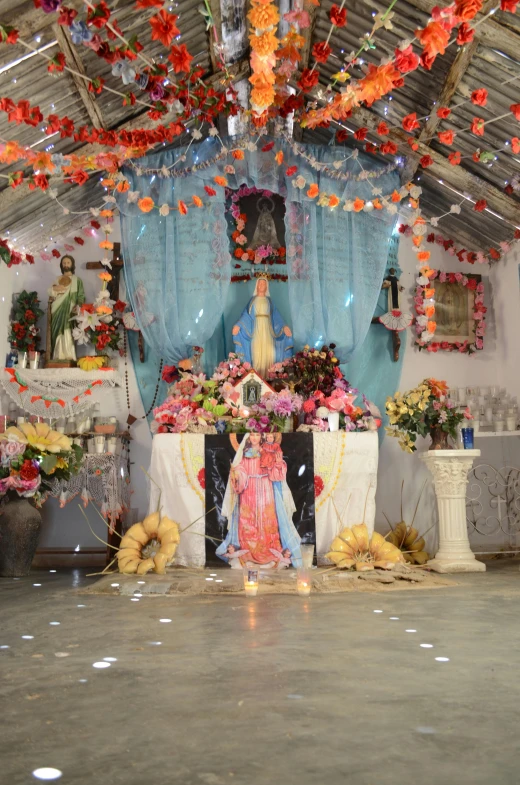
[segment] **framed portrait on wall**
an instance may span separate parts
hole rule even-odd
[[[472,353],[483,348],[483,339],[485,332],[484,284],[480,275],[474,274],[451,273],[443,271],[435,270],[430,278],[431,296],[427,301],[421,301],[420,297],[416,297],[416,321],[420,328],[424,324],[424,330],[420,332],[416,341],[420,348],[425,348],[429,351],[457,351],[463,353]]]

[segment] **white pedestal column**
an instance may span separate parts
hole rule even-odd
[[[433,476],[439,515],[439,549],[434,559],[426,564],[438,573],[475,572],[487,570],[485,564],[477,560],[471,550],[467,532],[465,498],[466,494],[467,474],[475,458],[480,456],[480,450],[432,450],[420,455]]]

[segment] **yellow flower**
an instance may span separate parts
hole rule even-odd
[[[7,429],[4,434],[0,434],[0,440],[12,440],[17,441],[23,444],[27,444],[43,452],[57,453],[71,450],[71,441],[67,436],[51,429],[49,425],[45,423],[21,423],[19,427],[12,426]]]
[[[68,464],[66,460],[62,457],[58,457],[56,461],[56,463],[54,467],[49,473],[49,474],[53,474],[54,473],[56,469],[66,469],[68,468]]]
[[[78,359],[77,362],[78,366],[84,371],[95,370],[99,369],[103,365],[105,361],[105,357],[95,356],[86,356]]]

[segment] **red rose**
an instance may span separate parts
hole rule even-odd
[[[409,45],[405,50],[395,49],[395,60],[394,60],[396,68],[403,74],[417,69],[419,65],[419,57],[413,52],[412,45]]]
[[[420,165],[424,168],[426,168],[432,165],[433,165],[434,161],[430,155],[426,155],[421,157],[420,161]]]
[[[39,474],[39,470],[34,464],[32,460],[26,459],[22,465],[19,472],[22,479],[26,481],[31,481],[35,479]]]
[[[431,70],[436,58],[436,55],[431,53],[427,51],[423,51],[420,58],[420,62],[422,67],[426,70]]]
[[[330,46],[325,42],[320,42],[313,45],[312,55],[317,62],[322,63],[326,63],[332,51]]]
[[[107,333],[103,333],[98,336],[96,344],[96,348],[99,350],[103,350],[110,341],[110,337]]]
[[[415,112],[414,112],[403,118],[402,122],[402,126],[405,131],[410,132],[418,128],[420,124],[417,120],[417,116]]]
[[[455,134],[453,130],[447,130],[438,133],[438,138],[440,142],[448,146],[453,144]]]
[[[49,187],[49,183],[46,174],[37,174],[33,176],[32,180],[29,184],[29,190],[35,190],[35,188],[41,188],[44,192]]]
[[[335,4],[330,8],[329,16],[331,23],[337,27],[344,27],[346,23],[347,17],[347,11],[345,8],[341,8]]]
[[[472,278],[470,278],[468,279],[467,288],[471,290],[476,290],[477,284],[477,283],[476,279]]]
[[[455,15],[464,21],[471,21],[481,9],[483,0],[456,0],[455,7]]]
[[[471,132],[476,135],[483,136],[485,127],[483,118],[474,117],[471,126]]]
[[[126,307],[126,303],[118,299],[115,303],[113,307],[116,311],[122,312],[124,311]]]
[[[472,92],[471,96],[471,100],[473,104],[481,106],[485,106],[487,102],[488,92],[485,88],[480,88]]]
[[[316,69],[312,72],[311,69],[305,68],[302,73],[300,79],[297,84],[304,91],[309,91],[317,85],[319,79],[319,75]]]
[[[458,30],[457,39],[456,43],[461,46],[472,41],[474,37],[474,29],[469,26],[467,22],[463,22],[460,26]]]

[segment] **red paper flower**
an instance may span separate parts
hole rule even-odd
[[[113,309],[114,307],[114,310],[122,313],[125,309],[126,307],[126,303],[119,299],[114,303]]]
[[[173,38],[180,34],[180,32],[175,23],[178,18],[178,16],[174,14],[170,14],[163,9],[156,15],[150,18],[149,22],[153,32],[151,34],[152,40],[159,40],[164,46],[169,47]]]
[[[298,168],[297,166],[290,166],[292,167],[288,167],[286,171],[286,176],[289,177],[293,176],[296,172],[297,172]]]
[[[473,104],[481,106],[485,106],[487,102],[488,92],[485,88],[480,88],[472,92],[471,96],[471,100]]]
[[[56,72],[60,73],[64,70],[66,63],[65,56],[61,51],[53,57],[48,66],[48,73]]]
[[[434,161],[430,155],[426,155],[421,157],[420,161],[420,165],[424,168],[426,168],[432,165],[433,165]]]
[[[89,8],[87,15],[87,21],[100,30],[110,18],[110,11],[104,0],[100,0],[102,1],[96,6]]]
[[[19,472],[21,477],[24,481],[31,481],[35,479],[39,474],[39,469],[35,465],[32,460],[26,459],[23,463],[21,467]]]
[[[483,0],[456,0],[455,5],[455,15],[464,21],[469,21],[475,17],[482,7]]]
[[[471,132],[476,135],[483,136],[485,128],[483,118],[474,117],[472,121],[471,128]]]
[[[404,74],[417,69],[419,65],[419,58],[413,51],[411,43],[405,50],[395,49],[395,57],[394,61],[397,69]]]
[[[337,5],[333,4],[330,10],[329,14],[329,18],[332,24],[337,27],[341,27],[345,26],[347,18],[347,11],[345,8],[341,8]]]
[[[469,43],[473,40],[475,31],[471,28],[467,22],[463,22],[458,29],[457,38],[456,43],[460,46]]]
[[[58,24],[69,27],[77,15],[77,11],[71,8],[67,8],[65,5],[60,8],[60,14],[57,20]]]
[[[517,154],[520,153],[520,139],[517,137],[513,137],[511,140],[511,144],[513,152],[513,153]]]
[[[188,51],[184,43],[179,46],[173,46],[167,59],[172,63],[175,73],[184,72],[188,73],[190,69],[190,65],[193,58]]]
[[[498,260],[501,258],[501,254],[500,253],[497,249],[493,248],[492,247],[489,251],[489,254],[493,260]]]
[[[36,189],[34,188],[39,188],[44,191],[49,187],[49,183],[46,174],[37,174],[32,178],[33,182],[29,184],[30,191]]]
[[[455,133],[453,130],[447,130],[438,133],[438,138],[440,142],[444,144],[449,146],[453,144]]]
[[[95,94],[99,94],[103,91],[104,79],[101,77],[97,77],[93,79],[88,83],[88,91]]]
[[[451,113],[451,110],[447,107],[440,107],[436,112],[437,116],[442,119],[447,119]]]
[[[325,42],[320,42],[313,45],[312,55],[317,62],[322,63],[326,63],[332,51],[330,46]]]
[[[262,146],[261,151],[264,152],[268,152],[273,149],[274,145],[274,142],[269,142]]]
[[[364,141],[368,132],[368,128],[366,127],[360,127],[354,134],[354,138],[359,141]]]
[[[216,195],[216,190],[211,187],[206,185],[204,188],[205,192],[209,195],[208,196],[212,197]]]
[[[420,124],[417,120],[417,116],[415,112],[413,112],[403,118],[402,122],[402,126],[406,132],[411,132],[417,128],[418,128]]]
[[[344,143],[347,139],[348,137],[348,133],[345,129],[341,129],[336,132],[336,142],[342,144],[340,143]]]
[[[487,201],[484,199],[480,199],[475,203],[474,207],[474,211],[480,212],[484,211],[487,207]]]
[[[516,119],[520,121],[520,104],[512,104],[509,108],[510,108],[510,110],[514,115]]]
[[[305,92],[307,92],[317,85],[319,78],[319,74],[316,69],[312,72],[310,68],[305,68],[302,72],[301,76],[297,84]]]
[[[447,45],[449,40],[449,32],[440,22],[434,21],[430,21],[428,25],[423,29],[416,30],[416,35],[423,47],[424,53],[434,57],[438,54],[444,54]]]
[[[55,248],[51,251],[53,257],[54,256],[56,258],[60,258],[61,255],[59,250]]]
[[[501,0],[501,10],[505,12],[516,13],[516,11],[518,0]]]
[[[379,136],[385,136],[389,134],[389,128],[386,123],[386,122],[383,121],[378,124],[376,131]]]
[[[398,149],[396,144],[388,140],[381,145],[380,146],[380,152],[383,154],[396,154]]]
[[[324,482],[322,478],[318,475],[314,475],[314,483],[315,497],[318,497],[323,492],[324,488]]]
[[[78,236],[76,237],[74,237],[74,242],[79,245],[82,246],[84,245],[84,239]]]
[[[461,155],[460,151],[456,151],[449,154],[448,157],[449,163],[453,166],[459,165],[461,162]]]

